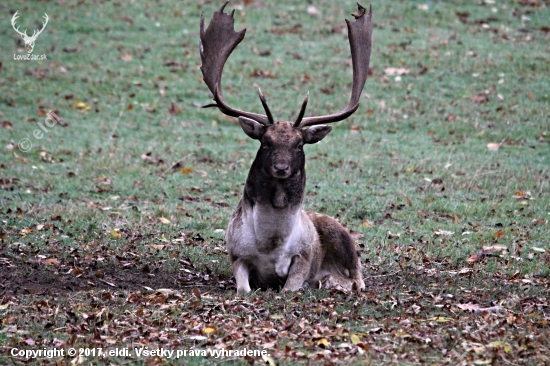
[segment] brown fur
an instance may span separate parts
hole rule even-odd
[[[359,290],[364,288],[364,283],[362,279],[360,260],[355,249],[354,243],[346,229],[333,218],[325,215],[320,215],[316,213],[308,212],[308,215],[312,221],[316,229],[319,236],[321,251],[323,253],[322,266],[325,270],[332,273],[332,285],[326,287],[333,287],[337,285],[347,289],[355,289]],[[331,275],[322,279],[327,282]]]

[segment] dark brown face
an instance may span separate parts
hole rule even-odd
[[[252,138],[261,141],[261,146],[256,156],[255,163],[260,163],[264,170],[273,177],[279,179],[286,179],[295,174],[304,170],[305,164],[305,157],[303,149],[303,144],[313,144],[323,139],[333,129],[329,126],[323,125],[316,125],[305,129],[301,128],[295,128],[290,122],[279,122],[272,124],[265,125],[246,117],[239,117],[239,123],[246,134]]]
[[[304,140],[302,131],[293,127],[290,123],[284,122],[278,122],[273,125],[268,126],[260,140],[262,144],[258,153],[261,159],[264,169],[273,177],[279,179],[286,179],[294,174],[303,170],[305,163],[305,157],[303,149]]]

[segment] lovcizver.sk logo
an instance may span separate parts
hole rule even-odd
[[[18,55],[14,54],[14,60],[48,60],[45,54],[40,55],[36,55],[32,54],[34,47],[35,42],[37,38],[42,32],[45,28],[47,24],[49,19],[47,14],[45,13],[44,17],[45,21],[43,24],[42,29],[38,30],[34,30],[32,36],[27,36],[27,29],[23,32],[19,31],[19,26],[16,27],[16,20],[19,18],[18,11],[16,11],[11,20],[12,27],[23,39],[27,53],[26,55]]]

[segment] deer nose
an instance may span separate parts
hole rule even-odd
[[[287,173],[289,169],[289,165],[288,164],[280,163],[276,163],[274,166],[274,168],[277,174],[283,174]]]

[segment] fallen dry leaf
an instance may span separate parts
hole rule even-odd
[[[122,234],[115,229],[113,227],[110,231],[111,236],[114,238],[118,239],[122,237]]]
[[[493,235],[494,239],[499,239],[505,236],[505,234],[503,230],[500,230],[496,231]]]
[[[404,199],[408,206],[412,206],[412,202],[406,194],[402,193],[402,195]]]
[[[276,366],[276,363],[274,359],[270,356],[262,354],[262,360],[270,366]]]
[[[73,105],[74,108],[82,112],[85,112],[89,110],[90,108],[90,106],[83,102],[75,102]]]
[[[477,304],[469,303],[465,303],[467,304],[458,304],[456,305],[459,309],[472,312],[493,312],[501,310],[503,308],[500,306],[484,307],[481,307]]]
[[[350,339],[350,341],[354,344],[362,343],[361,342],[360,337],[355,334],[351,334]]]
[[[317,344],[318,345],[324,348],[326,348],[330,347],[330,342],[325,338],[321,338],[316,342]]]
[[[500,252],[506,250],[507,248],[507,247],[500,245],[494,245],[492,246],[483,246],[482,248],[483,252],[488,253],[496,252]]]
[[[44,264],[51,265],[59,263],[57,259],[52,257],[53,258],[49,258],[43,261]]]
[[[410,73],[410,69],[404,68],[395,68],[389,67],[391,68],[386,68],[384,71],[385,74],[389,76],[404,75],[405,75]]]
[[[193,291],[192,289],[193,294],[199,301],[201,300],[201,296],[200,292],[197,287],[193,287]]]
[[[485,94],[480,94],[470,98],[471,101],[475,103],[486,103],[489,101],[489,97]]]
[[[473,254],[468,257],[467,260],[468,263],[475,263],[480,261],[486,256],[482,253],[478,253],[480,254]]]
[[[437,236],[451,236],[455,233],[453,232],[439,229],[433,232]]]
[[[156,292],[157,292],[164,295],[170,295],[174,293],[175,291],[173,289],[159,288],[161,289],[157,289]]]
[[[517,191],[513,197],[517,199],[531,199],[531,193],[528,191],[520,190],[518,191]]]
[[[207,334],[211,334],[215,332],[216,329],[217,328],[211,325],[206,326],[203,330],[203,333],[209,335]]]
[[[454,320],[454,319],[447,317],[439,316],[435,316],[437,317],[433,317],[429,320],[437,321],[435,322],[442,323],[453,322]]]
[[[311,15],[315,16],[320,14],[319,10],[314,6],[310,5],[309,7],[308,5],[307,12],[310,16]]]

